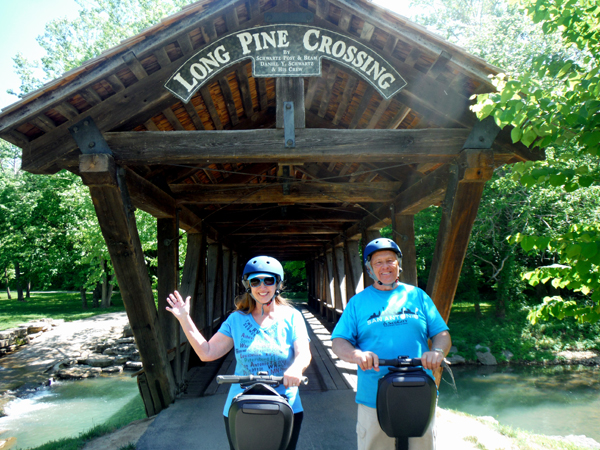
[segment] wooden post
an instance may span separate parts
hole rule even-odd
[[[347,282],[345,260],[345,242],[339,246],[334,248],[334,263],[336,283],[336,313],[340,313],[345,309],[347,302],[347,295],[346,288]],[[339,304],[337,301],[339,294]]]
[[[222,283],[223,283],[222,290],[222,306],[221,315],[223,320],[225,320],[227,312],[228,312],[232,294],[231,277],[231,271],[232,253],[229,248],[223,247],[222,251],[223,271],[222,269],[223,274]]]
[[[400,281],[414,286],[418,285],[416,262],[416,252],[414,226],[414,216],[410,215],[394,214],[392,227],[394,240],[400,248],[403,256],[402,261],[402,272],[400,275]]]
[[[451,176],[443,206],[443,212],[426,291],[433,300],[444,320],[448,320],[451,308],[468,244],[472,227],[476,217],[485,182],[492,177],[494,165],[492,150],[464,150],[458,165],[454,165],[451,169]]]
[[[187,245],[186,258],[184,264],[180,289],[179,290],[183,298],[191,297],[190,314],[198,329],[201,330],[206,327],[207,307],[206,302],[206,233],[189,233],[187,236]],[[191,349],[189,342],[186,345],[182,366],[183,374],[185,379],[187,375]],[[187,341],[182,329],[180,330],[181,341]]]
[[[175,219],[165,218],[167,219],[157,219],[157,231],[158,285],[157,289],[158,301],[158,313],[167,348],[172,348],[176,342],[174,338],[177,322],[173,315],[165,309],[167,305],[166,299],[168,295],[178,288],[178,231]]]
[[[325,250],[325,261],[326,287],[325,291],[326,295],[326,313],[328,321],[334,321],[335,297],[335,287],[336,281],[334,276],[333,257],[333,250]]]
[[[364,251],[367,244],[373,240],[381,237],[379,230],[363,230],[362,235],[362,241],[361,243],[363,255],[364,255]],[[363,270],[364,288],[372,285],[374,281],[368,273],[367,269],[363,263],[362,266]]]
[[[238,270],[239,258],[237,252],[232,252],[231,271],[231,278],[230,297],[228,301],[228,309],[231,310],[235,309],[235,300],[238,294],[238,288],[237,290],[238,282]]]
[[[221,244],[217,243],[212,243],[208,245],[207,254],[207,294],[206,298],[207,304],[207,325],[205,338],[208,339],[213,335],[213,324],[220,319],[220,307],[221,299],[218,298],[218,291],[221,278],[220,273],[220,269],[222,265],[221,258]]]
[[[159,321],[163,335],[165,346],[169,350],[175,348],[175,353],[174,374],[178,387],[182,380],[180,350],[178,343],[179,324],[173,315],[165,309],[167,305],[166,299],[168,295],[178,288],[178,246],[179,244],[177,222],[175,218],[159,218],[157,221],[157,247],[158,269],[158,285],[157,290],[158,300],[157,304]]]
[[[344,247],[345,251],[346,267],[347,265],[346,273],[348,274],[347,293],[348,302],[352,297],[363,290],[365,283],[362,260],[359,251],[359,240],[347,240]]]
[[[130,202],[123,169],[117,168],[111,154],[82,154],[80,158],[80,172],[83,182],[89,187],[101,230],[109,251],[131,327],[139,349],[150,395],[144,398],[145,403],[152,402],[152,408],[156,413],[166,408],[174,400],[176,385],[169,363],[147,270],[136,225],[134,210]]]

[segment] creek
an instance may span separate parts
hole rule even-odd
[[[490,416],[498,420],[500,424],[539,434],[551,436],[584,435],[600,443],[600,367],[574,366],[515,366],[454,366],[452,370],[456,383],[457,392],[454,391],[450,375],[445,371],[440,388],[439,404],[440,408],[456,410],[477,416]]]
[[[71,437],[75,437],[97,425],[102,424],[139,394],[136,379],[127,375],[115,377],[104,377],[92,378],[76,381],[58,381],[25,397],[16,399],[8,403],[4,408],[7,416],[0,418],[0,430],[7,430],[0,437],[5,438],[10,436],[18,438],[15,449],[24,449],[39,446],[50,441]]]
[[[456,382],[457,393],[454,392],[449,374],[445,372],[440,389],[439,407],[480,416],[492,416],[502,424],[539,434],[550,435],[585,435],[600,442],[600,368],[580,366],[456,366],[452,369]],[[75,381],[56,382],[50,387],[39,390],[27,397],[14,400],[6,405],[7,416],[0,419],[0,430],[8,430],[1,437],[12,436],[17,438],[16,450],[38,446],[49,441],[74,436],[104,422],[135,397],[139,395],[136,380],[128,376],[104,377]]]

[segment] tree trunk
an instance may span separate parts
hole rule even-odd
[[[29,279],[26,283],[26,298],[29,299],[31,298],[31,282]]]
[[[107,307],[113,306],[112,305],[112,295],[114,288],[114,284],[113,286],[112,282],[115,276],[114,274],[111,274],[109,277],[107,297]]]
[[[99,306],[99,301],[101,297],[101,289],[102,291],[101,283],[97,283],[95,288],[93,292],[93,308],[98,308]]]
[[[86,290],[84,286],[81,286],[80,288],[80,292],[82,303],[82,308],[85,310],[89,309],[88,308],[87,301]]]
[[[18,301],[22,302],[26,302],[25,301],[23,294],[23,289],[21,285],[21,279],[20,266],[19,262],[15,262],[15,276],[16,280],[18,297]]]
[[[8,270],[6,266],[5,268],[5,275],[6,285],[7,299],[11,300],[11,293],[9,285],[9,281]]]
[[[101,261],[101,265],[104,273],[102,278],[101,303],[101,308],[107,308],[111,306],[112,286],[110,282],[114,276],[109,276],[108,271],[108,265],[106,260],[102,259]]]

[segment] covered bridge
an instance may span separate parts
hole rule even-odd
[[[469,109],[471,95],[494,90],[487,77],[499,70],[406,19],[363,0],[200,0],[35,91],[0,113],[0,137],[23,149],[22,168],[30,173],[52,175],[63,168],[79,175],[90,191],[144,366],[143,383],[147,410],[157,412],[171,404],[187,371],[190,347],[181,342],[176,321],[164,310],[166,294],[177,288],[193,298],[194,320],[207,336],[217,329],[239,291],[239,267],[250,257],[265,253],[281,260],[305,260],[311,304],[331,320],[336,320],[350,298],[370,282],[361,265],[358,248],[389,224],[404,255],[402,281],[417,284],[413,215],[432,204],[444,207],[435,252],[426,289],[447,321],[484,185],[498,166],[539,157],[523,146],[512,144],[507,130],[500,131],[491,120],[480,122]],[[159,275],[157,311],[136,228],[134,208],[145,210],[157,218]],[[185,233],[188,254],[181,274],[178,270],[178,239]]]

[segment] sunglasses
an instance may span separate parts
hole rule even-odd
[[[276,281],[275,277],[266,277],[262,279],[260,278],[253,278],[249,280],[250,286],[255,288],[260,286],[263,282],[265,286],[272,286],[274,285]]]

